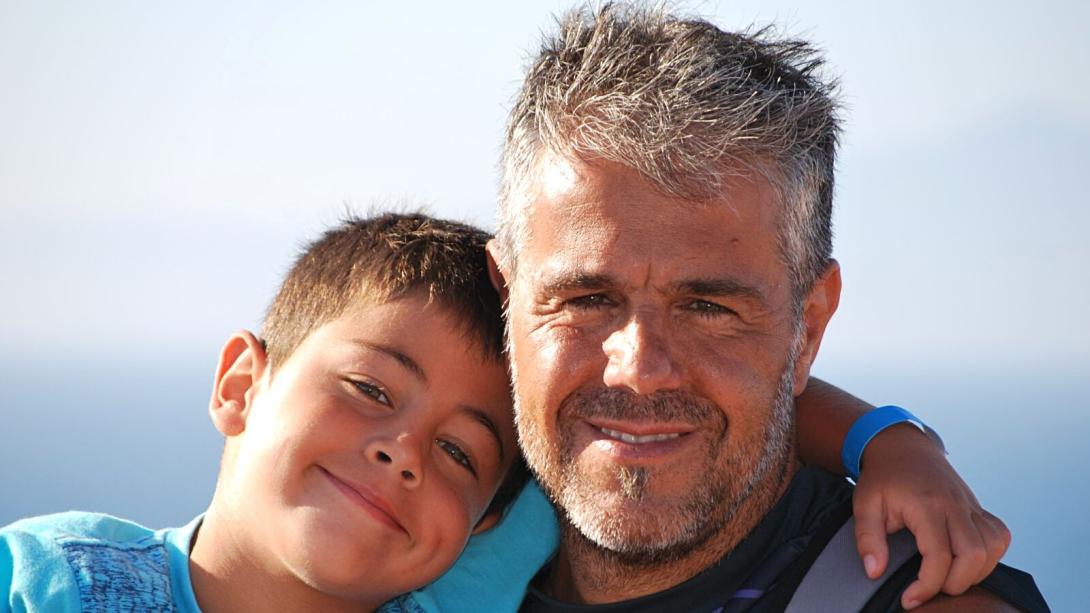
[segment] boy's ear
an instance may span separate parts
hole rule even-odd
[[[478,522],[472,531],[472,535],[476,535],[488,531],[497,525],[503,516],[503,510],[498,511],[492,511],[485,514]]]
[[[263,343],[250,332],[243,330],[232,335],[223,346],[217,366],[209,409],[210,416],[215,427],[227,437],[239,435],[245,430],[246,420],[252,404],[256,387],[268,368],[267,356]]]
[[[490,239],[486,245],[487,262],[489,275],[492,284],[497,291],[500,297],[501,303],[506,303],[508,296],[508,291],[509,271],[502,270],[499,264],[503,259],[499,245],[495,239]]]

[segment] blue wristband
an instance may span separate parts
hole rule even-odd
[[[910,423],[935,440],[942,447],[941,439],[917,417],[903,408],[891,405],[887,405],[873,409],[856,419],[846,436],[841,455],[842,463],[849,477],[857,481],[859,477],[861,458],[868,443],[878,434],[891,426],[903,423]]]

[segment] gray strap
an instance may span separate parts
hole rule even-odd
[[[889,550],[889,562],[883,575],[874,581],[867,577],[857,553],[853,518],[849,518],[827,545],[806,574],[785,610],[786,613],[826,613],[830,611],[860,611],[888,578],[917,552],[914,536],[905,529],[888,536]]]

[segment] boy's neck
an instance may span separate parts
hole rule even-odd
[[[207,613],[258,611],[304,612],[315,611],[373,611],[384,603],[344,599],[317,590],[303,582],[277,560],[263,559],[260,544],[249,543],[244,536],[244,530],[233,530],[232,525],[212,504],[194,537],[189,556],[189,565],[193,591],[201,611]]]

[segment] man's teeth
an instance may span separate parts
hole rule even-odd
[[[681,433],[666,433],[646,435],[636,435],[603,427],[598,427],[600,431],[610,437],[628,443],[636,444],[665,441],[678,438]]]

